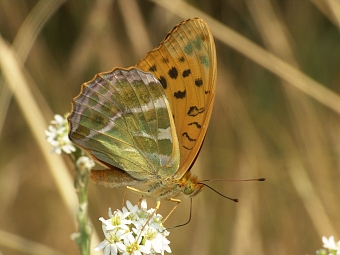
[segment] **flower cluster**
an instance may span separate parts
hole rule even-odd
[[[162,216],[158,214],[154,213],[155,208],[147,210],[147,205],[146,200],[142,200],[140,208],[137,205],[133,206],[128,200],[126,203],[126,207],[124,206],[121,211],[117,209],[113,214],[110,207],[108,214],[110,219],[100,218],[105,238],[94,250],[97,251],[104,249],[104,255],[139,255],[160,253],[164,254],[164,250],[171,254],[171,250],[169,246],[170,241],[166,238],[170,233],[162,226]]]
[[[52,151],[60,155],[63,151],[67,154],[71,154],[71,153],[76,151],[75,147],[69,139],[68,136],[68,126],[66,118],[65,118],[60,115],[56,114],[53,119],[50,123],[51,124],[45,132],[47,141],[54,147]]]
[[[321,249],[316,252],[317,255],[340,255],[340,241],[339,241],[336,243],[335,244],[334,237],[335,236],[330,236],[328,240],[326,237],[322,237],[323,245],[323,247],[327,249],[328,251],[328,253],[325,249]]]

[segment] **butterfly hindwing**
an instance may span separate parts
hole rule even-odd
[[[151,73],[155,75],[162,85],[164,89],[171,106],[171,110],[173,115],[180,148],[180,167],[176,174],[175,178],[180,178],[189,170],[197,155],[203,142],[205,136],[211,113],[215,94],[216,72],[216,55],[214,41],[208,25],[202,20],[197,18],[184,21],[175,27],[158,47],[147,54],[143,59],[139,61],[136,67],[140,69]]]
[[[129,182],[126,173],[135,179],[142,180],[155,177],[164,171],[171,176],[178,170],[179,161],[179,153],[174,124],[171,114],[170,107],[163,89],[158,80],[153,75],[133,68],[127,69],[116,68],[112,71],[96,75],[94,79],[82,85],[81,93],[74,99],[72,111],[68,118],[70,125],[70,131],[69,136],[71,140],[84,149],[91,155],[105,166],[113,169],[117,168],[117,172],[122,178],[122,182]],[[117,186],[121,186],[117,177]],[[125,172],[119,174],[119,169]]]

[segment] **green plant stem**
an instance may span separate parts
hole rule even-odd
[[[85,171],[76,167],[75,186],[76,192],[78,197],[79,205],[77,215],[78,231],[75,235],[75,240],[80,250],[80,254],[85,255],[90,255],[90,244],[92,231],[92,227],[88,223],[88,198],[87,193],[89,177],[89,170]]]

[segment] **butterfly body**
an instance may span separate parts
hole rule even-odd
[[[206,23],[200,19],[194,18],[183,22],[174,28],[157,48],[147,54],[136,66],[128,68],[116,68],[108,72],[97,74],[93,80],[83,84],[79,95],[72,101],[72,111],[68,118],[70,130],[69,137],[77,145],[84,149],[98,162],[108,169],[102,170],[91,170],[91,178],[95,183],[109,187],[135,186],[143,195],[154,197],[158,200],[174,198],[182,194],[192,196],[197,194],[204,186],[189,171],[195,160],[203,143],[211,113],[215,94],[216,64],[215,48],[211,33]]]
[[[121,176],[119,172],[111,169],[106,169],[104,170],[96,170],[91,172],[91,179],[97,184],[112,188],[118,187],[131,186],[138,186],[139,193],[141,193],[146,196],[153,197],[159,200],[164,199],[169,199],[178,197],[184,195],[194,196],[198,194],[203,188],[203,184],[200,184],[196,176],[191,175],[188,171],[183,177],[178,180],[176,179],[167,177],[163,178],[160,176],[149,176],[149,179],[144,181],[131,179],[129,175],[126,180],[122,174]]]

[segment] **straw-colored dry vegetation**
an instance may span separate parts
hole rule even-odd
[[[254,1],[212,0],[181,1],[169,0],[140,1],[126,0],[71,1],[57,0],[25,1],[1,0],[0,5],[0,189],[0,251],[4,254],[78,254],[77,247],[69,235],[76,231],[75,214],[76,203],[72,180],[74,170],[68,158],[49,154],[50,148],[44,139],[44,130],[55,113],[63,114],[70,111],[70,100],[78,94],[82,83],[92,78],[96,72],[109,70],[116,66],[127,67],[134,64],[161,41],[174,25],[187,18],[198,16],[204,19],[210,26],[216,41],[218,64],[217,96],[208,133],[200,155],[192,171],[202,179],[238,179],[267,177],[267,182],[216,182],[211,185],[224,194],[241,200],[238,204],[226,200],[207,189],[193,200],[192,221],[186,226],[172,230],[169,237],[173,254],[228,254],[249,255],[314,254],[322,245],[320,237],[334,235],[337,241],[340,237],[340,85],[340,3],[334,0],[297,1],[259,0]],[[106,217],[108,207],[115,209],[121,206],[124,189],[108,189],[97,187],[91,183],[89,187],[89,211],[97,239],[95,245],[103,238],[99,216]],[[185,222],[189,215],[189,200],[184,200],[165,225],[172,226]],[[173,205],[163,202],[160,212],[165,215]],[[139,197],[128,193],[128,199],[136,203]],[[154,206],[155,202],[149,199],[149,205]]]

